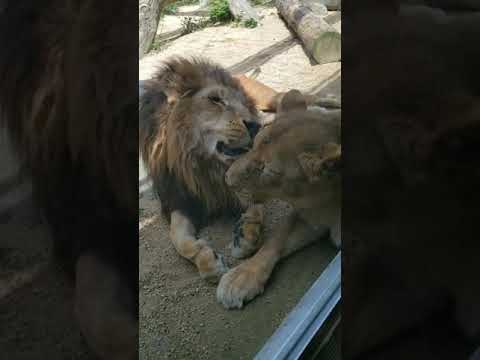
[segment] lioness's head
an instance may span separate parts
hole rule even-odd
[[[284,96],[279,108],[279,114],[273,123],[260,131],[256,138],[252,150],[233,163],[226,174],[226,183],[234,189],[248,189],[257,200],[265,200],[275,197],[287,200],[304,196],[309,193],[312,186],[320,186],[335,182],[340,182],[340,165],[341,157],[340,134],[340,112],[322,113],[307,110],[306,103],[300,92],[293,90]]]

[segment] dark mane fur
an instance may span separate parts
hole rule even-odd
[[[41,2],[7,0],[0,7],[0,41],[2,48],[0,59],[0,122],[6,128],[22,161],[25,172],[32,178],[35,197],[42,208],[51,227],[58,250],[68,269],[73,271],[73,264],[80,254],[90,251],[96,252],[107,261],[120,265],[129,278],[133,291],[137,291],[138,238],[136,233],[138,184],[137,172],[138,152],[136,135],[138,97],[130,91],[136,88],[138,74],[129,70],[137,58],[136,40],[129,34],[123,33],[131,19],[128,12],[136,10],[120,1],[113,9],[108,2],[47,0]],[[119,19],[126,25],[121,28],[115,25]],[[113,52],[120,48],[125,50],[120,54]]]

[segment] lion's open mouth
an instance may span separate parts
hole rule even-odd
[[[233,147],[229,147],[223,142],[221,141],[217,143],[216,148],[217,152],[218,152],[227,156],[232,157],[237,157],[247,152],[248,152],[249,148],[247,147],[241,147],[237,148]]]

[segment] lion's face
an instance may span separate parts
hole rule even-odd
[[[211,214],[224,209],[237,209],[240,204],[238,198],[224,182],[225,171],[232,162],[251,148],[261,123],[254,102],[245,92],[238,81],[224,69],[204,59],[171,58],[163,63],[154,77],[141,85],[145,90],[140,102],[140,150],[149,175],[153,180],[156,190],[160,197],[165,214],[169,213],[169,209],[182,207],[193,213],[191,203],[197,204],[195,216],[199,217]]]
[[[241,97],[237,94],[238,90],[217,85],[208,86],[196,93],[192,98],[192,125],[195,129],[197,144],[200,148],[200,152],[209,157],[213,157],[228,166],[241,155],[247,152],[253,146],[253,140],[259,129],[259,122],[257,114],[253,113],[240,101]]]

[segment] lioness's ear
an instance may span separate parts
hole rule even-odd
[[[307,108],[307,103],[305,98],[299,90],[290,90],[278,99],[277,113],[281,113],[291,111],[305,111]]]
[[[339,171],[341,163],[341,145],[334,143],[326,143],[321,151],[311,152],[303,152],[298,155],[298,160],[302,168],[310,183],[314,183],[320,180],[321,176],[327,175],[327,176]]]

